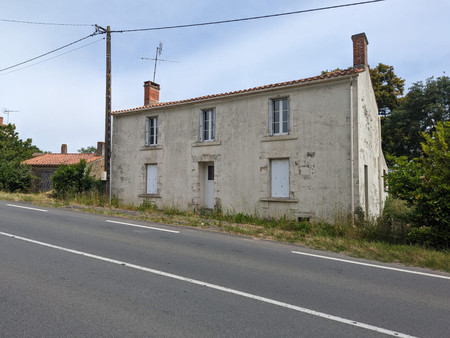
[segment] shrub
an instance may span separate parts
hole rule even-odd
[[[76,194],[79,194],[93,190],[101,190],[101,182],[90,175],[91,168],[87,166],[86,160],[80,160],[79,164],[71,165],[60,165],[52,178],[52,185],[55,197],[60,198],[67,198],[72,197]]]
[[[409,205],[415,207],[415,216],[414,225],[418,228],[425,227],[431,230],[419,230],[411,232],[410,238],[417,239],[422,238],[419,242],[427,243],[426,245],[438,244],[440,248],[449,248],[450,226],[450,153],[449,149],[450,143],[450,122],[439,122],[431,136],[423,133],[426,143],[422,143],[423,156],[409,161],[406,157],[392,158],[394,165],[388,176],[389,192],[395,197],[406,201]],[[430,236],[429,240],[422,239],[426,236]],[[438,241],[436,237],[441,237]]]

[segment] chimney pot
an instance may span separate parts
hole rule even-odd
[[[151,81],[145,81],[144,84],[144,104],[145,106],[154,104],[159,102],[159,99],[160,85]]]
[[[67,144],[62,144],[61,147],[61,154],[67,154]]]
[[[368,67],[368,56],[367,49],[368,41],[365,33],[361,33],[354,35],[351,37],[353,42],[353,67],[359,69],[365,68]]]

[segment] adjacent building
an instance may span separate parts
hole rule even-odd
[[[33,176],[36,177],[34,190],[43,192],[51,190],[52,187],[51,182],[51,178],[54,174],[54,173],[60,165],[71,165],[78,164],[81,160],[85,160],[91,169],[91,175],[100,179],[102,171],[104,170],[104,162],[103,158],[104,142],[98,142],[97,149],[97,153],[92,154],[82,153],[67,153],[67,144],[62,144],[61,149],[61,153],[34,153],[32,158],[25,161],[22,163],[30,166]]]
[[[159,102],[159,85],[149,81],[144,84],[144,106],[113,112],[111,180],[111,193],[123,202],[138,205],[146,198],[160,207],[168,206],[180,209],[210,209],[219,208],[226,212],[253,214],[263,217],[286,217],[298,219],[332,219],[339,214],[351,214],[361,210],[372,216],[378,216],[382,210],[386,194],[384,188],[383,176],[387,169],[381,148],[380,120],[367,62],[367,36],[362,33],[353,36],[353,67],[308,78],[230,92],[171,102]]]

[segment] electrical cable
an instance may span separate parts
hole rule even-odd
[[[60,23],[50,23],[44,22],[24,21],[18,20],[4,19],[0,19],[1,22],[19,23],[26,24],[45,25],[64,26],[94,26],[94,24],[80,24]]]
[[[32,64],[21,68],[17,69],[4,73],[0,74],[0,76],[1,76],[15,72],[34,66],[47,61],[51,60],[70,53],[89,46],[93,44],[97,43],[103,40],[105,40],[105,38],[101,38],[103,39],[100,39],[90,43],[71,50],[64,53],[59,54],[55,56]]]
[[[100,34],[96,32],[89,35],[78,40],[72,42],[63,46],[38,56],[19,63],[2,69],[0,69],[0,72],[13,68],[32,61],[50,54],[67,47],[72,45],[89,38],[98,34]]]
[[[136,29],[118,30],[114,30],[110,33],[126,33],[131,32],[150,31],[172,29],[194,27],[212,25],[229,23],[246,21],[262,19],[283,16],[319,11],[333,9],[347,7],[360,5],[384,1],[386,0],[372,0],[368,1],[365,1],[354,3],[345,4],[325,7],[303,10],[288,12],[273,14],[251,17],[218,21],[199,23],[170,26],[157,27]]]

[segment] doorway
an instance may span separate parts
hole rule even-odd
[[[205,199],[205,207],[209,209],[213,209],[214,207],[214,165],[212,164],[208,164],[205,168],[205,183],[204,185],[205,189],[204,193]]]

